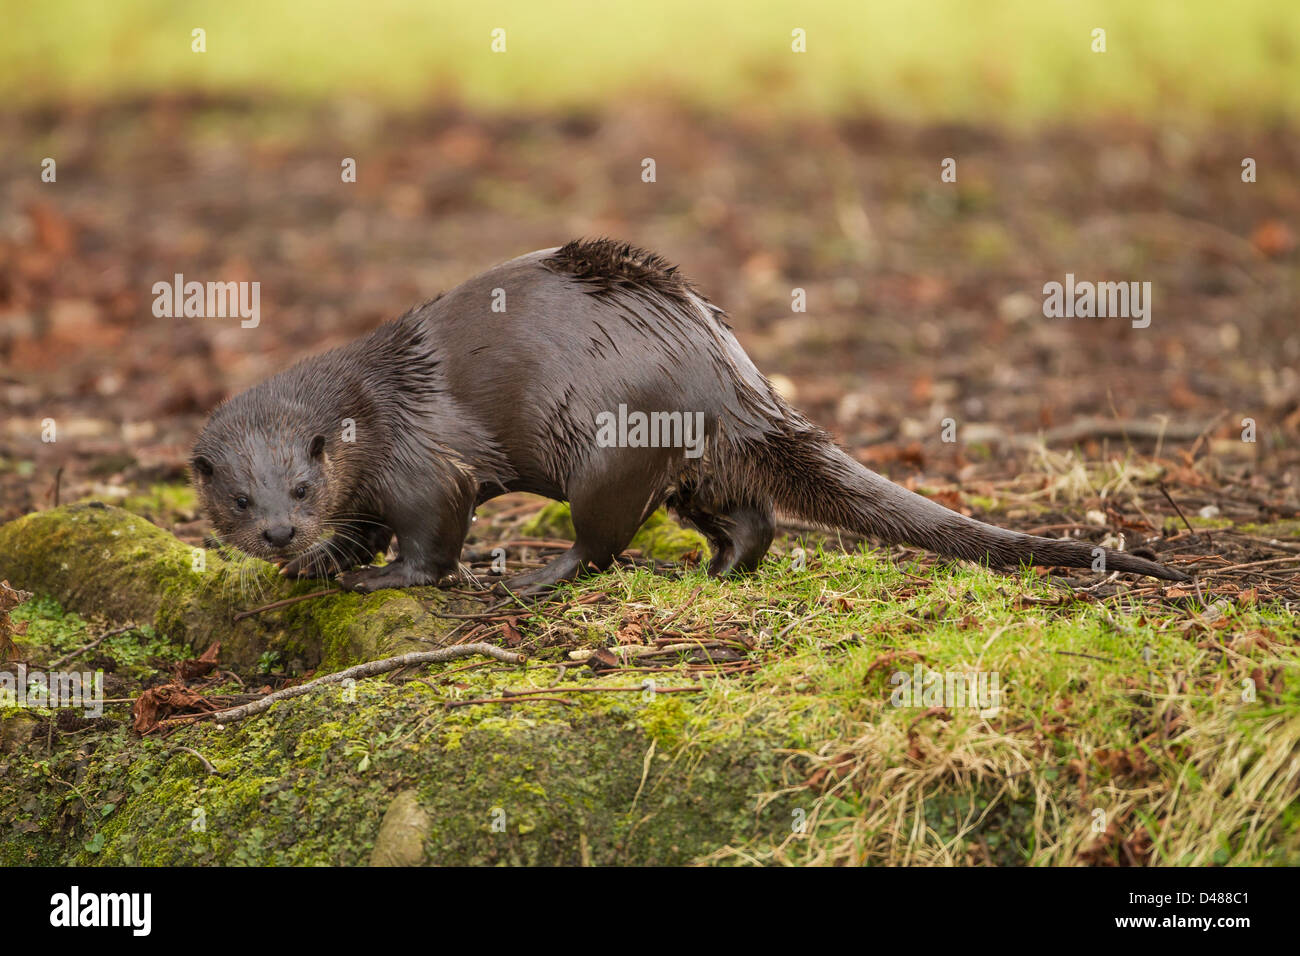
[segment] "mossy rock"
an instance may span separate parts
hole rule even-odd
[[[238,611],[328,587],[324,581],[289,582],[270,564],[245,557],[231,562],[216,552],[192,548],[141,517],[118,508],[92,502],[32,513],[0,527],[0,578],[21,589],[51,595],[66,608],[113,621],[152,625],[159,633],[200,653],[216,640],[222,643],[222,661],[237,668],[250,666],[269,650],[308,669],[336,670],[353,663],[427,647],[450,629],[447,619],[434,616],[432,610],[477,610],[477,605],[451,599],[445,590],[421,588],[364,595],[345,593],[313,599],[236,621]]]
[[[490,704],[446,710],[439,692],[419,682],[398,687],[366,680],[350,703],[338,687],[276,705],[263,715],[224,729],[210,724],[183,728],[164,740],[135,737],[122,725],[55,740],[54,754],[45,753],[45,737],[0,759],[0,865],[103,865],[616,864],[682,864],[756,835],[777,839],[789,832],[791,811],[781,800],[758,809],[759,795],[773,787],[781,763],[776,750],[758,736],[737,733],[713,742],[703,758],[675,759],[673,739],[691,718],[691,705],[677,696],[586,695],[569,708],[546,703]],[[213,765],[214,773],[181,747],[193,748]],[[75,793],[50,782],[51,776],[75,784]]]
[[[363,680],[352,689],[324,688],[227,727],[206,723],[176,728],[166,739],[132,733],[125,705],[109,706],[101,723],[64,735],[45,711],[0,714],[0,865],[567,864],[684,864],[757,837],[778,842],[790,830],[790,809],[781,801],[762,803],[762,796],[786,785],[781,745],[738,723],[720,730],[694,697],[664,694],[574,694],[571,704],[526,702],[445,707],[448,698],[494,697],[525,674],[481,667],[439,685]],[[290,584],[260,562],[243,567],[242,583],[259,583],[256,600],[241,599],[239,567],[208,551],[201,571],[194,568],[194,550],[135,514],[88,502],[34,514],[0,527],[0,578],[60,601],[68,610],[145,623],[196,651],[220,639],[223,663],[249,665],[269,649],[326,669],[409,649],[415,638],[443,634],[450,623],[432,612],[449,606],[445,592],[425,589],[325,596],[234,622],[236,610],[320,587],[320,582]],[[662,518],[642,533],[684,534]],[[685,741],[704,735],[709,746],[686,755]]]

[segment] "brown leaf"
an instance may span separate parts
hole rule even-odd
[[[0,583],[0,663],[4,663],[16,657],[17,649],[12,639],[13,635],[22,635],[26,633],[27,623],[15,624],[10,620],[10,611],[31,597],[31,592],[13,589],[6,580]]]
[[[588,667],[593,671],[598,673],[619,668],[620,662],[611,651],[604,648],[598,648],[593,651],[587,662]]]
[[[1270,704],[1277,702],[1277,695],[1281,693],[1284,688],[1283,669],[1278,667],[1266,672],[1262,668],[1256,667],[1250,673],[1250,678],[1254,684],[1259,699]]]
[[[856,762],[854,755],[847,751],[839,754],[828,764],[815,771],[805,782],[806,787],[823,792],[835,783],[851,775],[853,766]]]
[[[1081,758],[1076,758],[1067,762],[1066,766],[1068,770],[1074,773],[1078,779],[1078,786],[1081,792],[1086,794],[1088,789],[1088,766],[1085,760]]]
[[[190,681],[206,675],[217,667],[219,654],[221,646],[220,642],[213,642],[199,658],[182,661],[173,670],[182,681]]]
[[[202,696],[192,692],[179,684],[172,683],[148,689],[137,698],[132,707],[133,729],[140,734],[146,734],[154,730],[162,719],[171,715],[189,713],[205,713],[216,709]]]
[[[44,250],[51,252],[58,256],[66,256],[73,250],[75,232],[72,223],[51,204],[40,201],[29,202],[26,210],[32,224],[37,245]]]
[[[919,652],[908,650],[886,652],[871,663],[864,677],[864,684],[876,669],[887,667],[901,660],[908,660],[918,662],[924,662],[924,657]]]
[[[518,628],[519,617],[511,617],[500,623],[501,631],[507,646],[512,647],[519,646],[523,641],[523,636],[521,632]]]
[[[1275,632],[1256,629],[1247,632],[1232,639],[1228,645],[1234,652],[1243,653],[1255,649],[1271,652],[1275,646],[1282,643]]]
[[[1079,860],[1088,866],[1115,866],[1116,864],[1112,851],[1119,842],[1120,838],[1119,826],[1117,821],[1111,820],[1103,833],[1099,835],[1093,843],[1079,853]]]
[[[1268,219],[1259,223],[1253,231],[1250,240],[1251,244],[1262,254],[1271,258],[1283,256],[1296,248],[1296,236],[1286,223],[1276,219]]]
[[[1149,777],[1156,773],[1156,767],[1142,747],[1135,746],[1127,749],[1115,749],[1101,748],[1094,751],[1093,760],[1113,777],[1130,777],[1139,779]]]
[[[1122,865],[1133,866],[1145,866],[1151,857],[1153,848],[1153,841],[1144,827],[1139,826],[1130,837],[1124,840],[1120,845],[1120,856]]]
[[[620,645],[635,645],[644,644],[644,625],[636,620],[625,619],[622,625],[616,633],[616,639]]]

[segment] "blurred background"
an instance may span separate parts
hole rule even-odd
[[[303,356],[341,343],[499,261],[581,235],[611,235],[662,252],[728,312],[743,346],[802,408],[873,466],[908,484],[994,482],[1022,472],[1040,443],[1096,459],[1141,450],[1183,468],[1183,485],[1229,480],[1270,501],[1296,501],[1295,460],[1300,431],[1300,255],[1300,5],[1289,0],[1158,3],[1050,0],[779,3],[444,3],[63,2],[4,4],[0,78],[0,521],[83,490],[109,496],[182,478],[189,442],[214,403]],[[1121,319],[1045,319],[1042,286],[1069,273],[1091,281],[1151,281],[1154,313],[1146,330]],[[151,287],[178,272],[195,281],[260,281],[260,326],[243,330],[235,320],[155,318]],[[961,442],[939,440],[945,417],[958,424]],[[1258,442],[1241,442],[1242,418],[1258,422]],[[58,443],[40,441],[45,418],[58,422]],[[340,181],[342,159],[356,159],[356,183]],[[806,290],[807,312],[791,311],[793,289]],[[956,160],[956,182],[940,181],[946,158]],[[655,160],[655,183],[642,182],[643,159]],[[1241,181],[1245,158],[1255,160],[1256,182]],[[45,158],[56,160],[56,181],[41,180]]]

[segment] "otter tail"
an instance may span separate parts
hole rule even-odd
[[[749,467],[781,510],[811,522],[874,537],[891,544],[906,543],[946,556],[981,561],[1005,567],[1023,564],[1068,567],[1093,567],[1098,551],[1104,551],[1104,569],[1127,571],[1172,581],[1189,581],[1189,576],[1149,560],[1075,540],[1038,537],[1003,529],[966,517],[899,486],[864,467],[832,442],[830,437],[792,412],[781,431],[770,433],[746,451]]]

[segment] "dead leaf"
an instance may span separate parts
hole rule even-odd
[[[180,684],[173,683],[148,689],[137,698],[132,707],[133,729],[141,735],[152,732],[164,718],[178,714],[210,712],[215,709],[203,696],[192,692]]]
[[[586,663],[591,670],[597,673],[620,668],[620,662],[610,650],[603,648],[598,648],[593,651]]]
[[[1271,258],[1284,256],[1296,248],[1296,235],[1285,222],[1275,219],[1269,219],[1261,222],[1255,227],[1250,238],[1251,244],[1262,254]]]
[[[502,634],[508,647],[518,647],[523,641],[523,636],[518,627],[519,617],[511,617],[502,622],[500,626]]]
[[[16,657],[17,648],[11,637],[25,635],[27,628],[27,621],[20,624],[12,622],[10,618],[10,611],[31,597],[31,592],[13,589],[6,580],[0,583],[0,663],[4,663]]]
[[[173,670],[181,681],[190,681],[206,675],[217,667],[219,654],[221,646],[220,642],[213,642],[199,658],[181,661]]]

